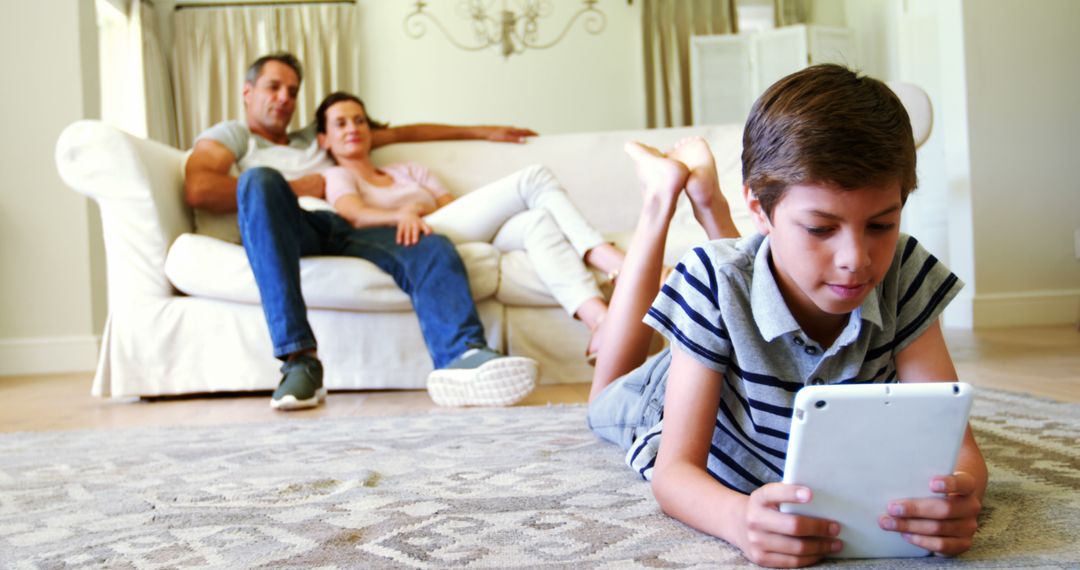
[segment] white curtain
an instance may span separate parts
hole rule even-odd
[[[738,28],[735,7],[736,0],[645,0],[642,9],[642,19],[646,88],[646,118],[648,128],[692,125],[692,118],[689,60],[690,36],[698,35],[737,33]]]
[[[97,0],[96,5],[98,19],[103,120],[135,135],[176,146],[177,142],[175,114],[168,63],[157,31],[158,21],[153,4],[148,0]]]
[[[188,148],[201,131],[225,119],[244,119],[242,88],[247,67],[260,56],[279,51],[290,51],[303,63],[304,75],[291,128],[299,128],[313,120],[315,109],[323,97],[336,89],[359,93],[356,45],[350,38],[356,28],[356,10],[352,4],[303,5],[208,8],[186,8],[178,10],[174,16],[174,47],[173,68],[180,148]]]
[[[774,7],[775,23],[776,27],[780,27],[809,22],[812,7],[811,0],[774,0]]]
[[[143,80],[147,128],[147,137],[175,147],[178,143],[172,81],[166,52],[163,48],[158,28],[159,19],[156,14],[153,4],[145,0],[133,0],[133,25],[142,31]]]

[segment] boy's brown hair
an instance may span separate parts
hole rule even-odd
[[[814,184],[850,189],[899,181],[903,202],[917,184],[915,147],[909,116],[897,96],[882,82],[856,73],[842,66],[825,64],[812,66],[783,78],[771,86],[754,103],[744,130],[742,159],[744,184],[750,187],[768,217],[789,186],[799,184]]]

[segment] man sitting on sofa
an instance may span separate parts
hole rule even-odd
[[[318,147],[313,127],[288,133],[303,69],[293,54],[281,53],[261,57],[249,67],[243,89],[246,123],[226,120],[200,134],[185,167],[185,200],[195,209],[198,231],[243,244],[259,290],[276,357],[284,361],[281,381],[270,402],[273,409],[288,410],[315,407],[324,401],[323,372],[301,293],[299,259],[310,255],[343,255],[367,259],[388,273],[410,297],[435,368],[428,379],[428,390],[435,402],[442,405],[510,405],[525,397],[535,385],[539,365],[530,358],[505,356],[487,347],[462,260],[448,240],[438,235],[425,236],[413,245],[402,245],[397,227],[355,229],[332,211],[306,211],[299,206],[299,197],[324,195],[324,181],[320,172],[333,165],[325,152]],[[440,125],[415,125],[372,131],[372,147],[394,142],[472,138],[518,142],[535,132],[509,127],[459,127]]]

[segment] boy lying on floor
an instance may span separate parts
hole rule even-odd
[[[717,181],[712,155],[703,139],[685,140],[666,154],[633,142],[627,146],[643,184],[644,204],[606,319],[589,404],[589,427],[598,435],[627,449],[627,462],[648,480],[663,511],[682,522],[734,544],[755,564],[777,567],[806,566],[842,549],[836,522],[779,512],[779,503],[809,503],[813,491],[802,486],[780,484],[795,394],[803,385],[823,383],[952,381],[957,378],[937,318],[963,284],[912,237],[898,233],[902,207],[916,183],[914,142],[909,117],[897,97],[882,83],[834,65],[820,65],[790,75],[770,87],[754,104],[743,135],[743,192],[759,234],[739,240],[723,239],[737,236]],[[881,529],[899,532],[913,544],[942,555],[955,555],[970,549],[987,481],[986,465],[968,427],[954,473],[927,481],[934,498],[896,500],[882,506]],[[711,241],[687,253],[657,294],[665,238],[679,192],[685,191]],[[667,337],[672,347],[646,361],[651,327]]]

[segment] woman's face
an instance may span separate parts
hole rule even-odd
[[[353,101],[341,101],[330,106],[326,112],[326,132],[319,135],[320,144],[325,149],[329,150],[336,159],[350,158],[366,158],[371,148],[371,135],[364,107]]]

